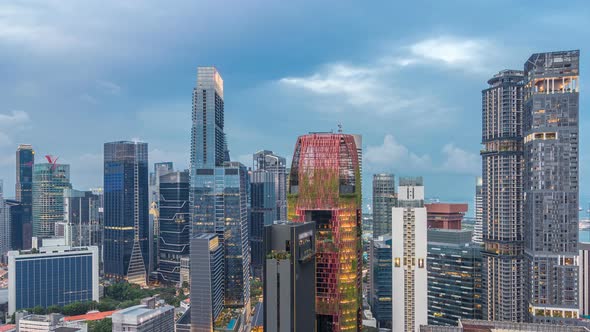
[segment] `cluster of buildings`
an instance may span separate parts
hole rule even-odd
[[[523,70],[503,70],[488,81],[489,87],[482,92],[482,175],[475,184],[474,219],[464,218],[468,204],[425,203],[425,186],[422,177],[400,177],[397,184],[393,174],[374,174],[372,218],[362,217],[362,136],[337,132],[316,132],[297,137],[290,169],[285,158],[265,149],[253,154],[253,168],[231,160],[224,125],[224,82],[215,67],[199,67],[193,100],[189,170],[177,171],[171,162],[157,162],[149,172],[147,142],[119,141],[104,144],[104,184],[99,190],[75,191],[69,179],[69,165],[59,164],[57,158],[46,156],[46,163],[35,163],[35,154],[31,145],[20,145],[17,151],[16,199],[0,199],[0,251],[8,267],[9,293],[8,314],[28,308],[99,300],[99,278],[145,286],[155,283],[178,287],[190,285],[190,307],[176,320],[173,307],[148,303],[115,312],[112,317],[114,331],[168,331],[173,323],[177,331],[352,331],[360,331],[364,324],[391,331],[484,331],[497,329],[524,330],[547,324],[577,326],[563,331],[578,331],[588,324],[588,246],[578,244],[579,51],[532,54]],[[254,278],[263,282],[262,303],[253,304],[251,282]],[[370,243],[363,249],[362,232],[372,228]],[[363,268],[364,251],[368,253],[368,265]],[[32,322],[51,319],[31,316]]]

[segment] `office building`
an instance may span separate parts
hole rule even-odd
[[[12,251],[8,252],[9,300],[9,315],[18,310],[40,306],[45,308],[54,305],[64,306],[71,303],[77,302],[98,301],[99,297],[98,284],[99,280],[98,247],[79,247],[58,246],[54,247],[42,247],[35,251]]]
[[[579,242],[579,281],[578,288],[579,304],[580,316],[590,320],[590,242]]]
[[[5,199],[3,193],[3,182],[4,181],[0,180],[0,256],[4,256],[11,248],[11,229],[10,210],[10,206]]]
[[[424,206],[424,189],[422,177],[401,177],[399,181],[397,207],[393,208],[392,217],[392,252],[393,262],[392,318],[394,331],[419,331],[419,326],[427,324],[427,212]]]
[[[482,267],[481,246],[471,242],[472,232],[459,229],[437,229],[433,228],[428,230],[428,258],[427,262],[428,276],[428,325],[439,325],[456,326],[460,319],[482,319],[483,315],[482,306]]]
[[[315,222],[298,223],[288,222],[278,222],[264,227],[264,237],[266,261],[264,267],[264,310],[264,330],[281,332],[302,331],[315,331],[315,290],[312,286],[315,281],[316,270],[315,247]]]
[[[276,215],[272,220],[287,220],[287,201],[286,197],[287,193],[287,180],[286,159],[273,153],[273,152],[265,149],[254,154],[254,170],[264,170],[271,173],[273,175],[276,204]]]
[[[522,100],[523,88],[523,72],[515,70],[503,70],[488,81],[489,87],[482,91],[482,142],[484,146],[482,152],[482,193],[483,207],[482,238],[484,245],[483,253],[485,298],[484,302],[485,318],[491,320],[499,320],[520,321],[524,320],[523,258],[522,174],[523,160]]]
[[[100,200],[98,196],[89,191],[81,191],[68,188],[64,190],[64,222],[67,226],[68,232],[68,236],[66,236],[66,244],[72,246],[98,246],[100,253],[102,246],[101,232],[102,233],[99,216],[100,206]]]
[[[251,207],[250,212],[250,236],[251,258],[252,262],[251,267],[253,277],[262,278],[262,272],[265,259],[265,253],[263,240],[264,236],[264,227],[273,223],[277,215],[276,205],[274,175],[268,171],[259,169],[251,172],[250,181],[251,184],[250,189]]]
[[[9,210],[10,234],[10,244],[11,250],[20,250],[24,249],[24,243],[31,243],[32,233],[31,223],[24,224],[24,218],[25,220],[24,211],[24,207],[19,201],[7,199],[5,201],[6,205]],[[24,239],[28,236],[28,241]]]
[[[55,235],[55,222],[62,222],[64,219],[64,190],[71,188],[70,179],[70,169],[69,165],[63,164],[57,164],[57,158],[52,156],[46,156],[48,163],[34,164],[33,183],[33,204],[32,208],[33,218],[33,236],[38,237],[50,237]]]
[[[371,307],[373,315],[377,321],[378,327],[392,329],[392,239],[391,235],[386,235],[372,240],[370,248],[369,259],[370,268],[369,273],[369,303]]]
[[[160,198],[159,189],[159,185],[160,177],[166,174],[174,171],[173,162],[159,162],[154,164],[154,172],[150,174],[150,179],[149,183],[150,191],[150,203],[155,202],[159,202]]]
[[[524,65],[525,80],[523,125],[524,137],[524,239],[525,275],[524,282],[525,308],[530,322],[564,324],[576,322],[579,316],[578,293],[578,235],[579,173],[579,50],[533,54]]]
[[[353,134],[313,133],[298,137],[293,157],[288,192],[288,219],[295,222],[315,221],[316,225],[316,319],[318,331],[347,331],[361,329],[361,275],[362,267],[361,226],[361,182],[359,164],[359,153]]]
[[[130,307],[113,313],[112,318],[112,332],[167,332],[174,331],[174,307],[166,305],[151,308],[147,305],[140,304],[140,305]]]
[[[229,154],[223,129],[224,125],[223,80],[214,67],[198,67],[197,85],[194,89],[191,146],[191,201],[192,233],[217,233],[223,245],[225,261],[225,307],[243,307],[249,313],[250,287],[250,251],[248,231],[249,185],[247,169],[241,163],[229,161]]]
[[[23,234],[23,249],[27,249],[31,248],[32,226],[33,182],[33,173],[35,157],[35,153],[31,145],[27,144],[20,144],[17,149],[16,154],[16,171],[15,200],[21,203],[23,211],[23,217],[22,221],[25,234]]]
[[[391,234],[391,218],[392,209],[396,204],[395,179],[393,174],[373,174],[373,202],[372,206],[373,212],[373,238],[377,238],[384,235]]]
[[[174,171],[172,162],[160,162],[154,164],[154,172],[150,173],[149,186],[150,199],[149,222],[149,230],[150,258],[148,270],[151,273],[159,268],[159,253],[160,241],[159,237],[160,231],[160,210],[159,206],[160,202],[160,194],[159,190],[160,186],[160,177]],[[158,274],[158,278],[162,277]]]
[[[462,221],[464,216],[468,209],[467,204],[438,203],[425,204],[427,212],[427,222],[428,228],[449,229],[460,230],[462,227]]]
[[[200,233],[194,235],[191,239],[191,295],[190,318],[184,318],[191,322],[191,332],[208,332],[213,330],[213,324],[223,309],[224,299],[224,260],[223,256],[224,252],[222,242],[217,234],[211,233]]]
[[[577,326],[562,326],[541,324],[523,323],[504,321],[469,320],[461,320],[458,326],[451,327],[449,326],[422,326],[420,330],[422,332],[492,332],[496,331],[527,332],[588,332],[590,330],[585,327]]]
[[[483,242],[482,238],[483,222],[483,181],[482,177],[476,177],[475,197],[474,202],[474,212],[475,222],[473,232],[473,242],[475,243],[482,244]]]
[[[159,247],[158,276],[162,282],[179,284],[181,279],[180,276],[180,265],[181,258],[189,256],[190,243],[189,238],[190,234],[189,195],[189,171],[182,172],[170,172],[160,177],[159,181]]]
[[[124,141],[104,143],[104,250],[104,272],[106,277],[116,280],[124,280],[142,285],[146,283],[147,275],[146,269],[149,265],[149,226],[148,205],[149,201],[148,192],[148,147],[147,143]]]

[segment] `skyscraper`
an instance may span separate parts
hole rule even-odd
[[[317,230],[316,239],[316,318],[318,331],[353,331],[361,328],[361,267],[362,263],[361,230],[361,181],[359,163],[359,153],[353,134],[313,133],[298,137],[291,167],[288,195],[288,219],[296,222],[315,221]]]
[[[274,175],[270,172],[262,169],[258,169],[251,172],[250,182],[251,180],[250,195],[251,199],[250,220],[250,240],[252,267],[253,276],[261,278],[265,259],[265,253],[263,240],[264,238],[264,227],[272,224],[275,219],[277,214],[276,205]]]
[[[482,319],[482,305],[481,301],[482,287],[482,267],[481,246],[471,242],[473,232],[459,229],[444,229],[430,228],[428,232],[428,258],[427,262],[428,278],[428,325],[439,325],[456,326],[460,319]]]
[[[392,242],[393,273],[392,309],[393,331],[418,332],[421,325],[427,325],[427,213],[424,204],[424,189],[422,177],[414,178],[400,178],[399,182],[397,207],[393,208],[392,217]]]
[[[200,233],[217,233],[224,249],[225,265],[225,306],[230,307],[244,307],[249,313],[250,252],[248,230],[248,197],[249,185],[247,168],[239,162],[229,162],[229,154],[223,130],[224,121],[223,80],[214,67],[199,67],[196,87],[193,94],[193,108],[191,146],[191,167],[190,202],[193,235]]]
[[[264,226],[265,261],[264,268],[264,330],[281,332],[304,331],[315,331],[315,288],[311,286],[314,284],[316,271],[315,226],[314,222],[297,223],[285,222]]]
[[[24,216],[24,209],[19,201],[7,199],[5,200],[6,204],[9,209],[10,225],[10,242],[11,250],[23,250],[25,241],[25,231],[23,222],[25,217]],[[30,223],[26,223],[29,227],[27,236],[28,236],[30,243],[31,241],[32,234],[31,232]]]
[[[428,228],[449,229],[453,229],[458,230],[462,229],[462,221],[464,216],[468,209],[467,204],[447,203],[432,203],[428,204],[424,204],[427,210],[427,222]]]
[[[99,218],[100,204],[99,196],[92,193],[92,191],[82,191],[69,189],[64,189],[64,220],[68,225],[68,227],[71,231],[71,238],[65,240],[67,244],[73,246],[97,246],[100,254],[102,247],[101,227]]]
[[[386,235],[372,240],[370,249],[369,258],[370,269],[369,273],[370,277],[369,284],[369,297],[368,301],[371,306],[372,312],[379,325],[377,327],[392,329],[392,239],[391,235]]]
[[[70,171],[69,165],[63,164],[57,164],[57,158],[50,156],[45,156],[50,163],[34,164],[33,185],[33,236],[38,237],[51,237],[55,235],[55,222],[63,222],[64,218],[64,190],[72,187],[69,181]]]
[[[17,148],[16,155],[16,183],[15,188],[16,200],[22,204],[23,214],[22,223],[24,232],[23,237],[24,241],[23,245],[23,249],[31,248],[32,229],[32,225],[33,179],[34,158],[35,153],[31,145],[27,144],[22,144]]]
[[[525,308],[531,322],[563,324],[575,322],[579,316],[578,299],[578,256],[579,156],[579,51],[561,51],[556,52],[533,54],[524,65],[525,82],[523,128],[524,132],[524,210]]]
[[[268,150],[263,150],[254,154],[254,170],[264,170],[269,172],[273,175],[276,204],[276,215],[273,220],[287,220],[287,198],[286,200],[287,186],[286,161],[284,157],[279,156]]]
[[[132,283],[145,284],[147,277],[146,270],[149,264],[149,245],[148,188],[148,143],[125,141],[104,143],[104,264],[105,276],[117,280],[126,280]]]
[[[224,267],[223,246],[217,234],[211,233],[198,233],[191,238],[191,305],[190,310],[191,332],[208,332],[213,331],[213,324],[219,315],[223,308],[224,300]]]
[[[391,217],[392,209],[396,204],[395,179],[393,174],[374,174],[373,177],[373,237],[374,239],[387,234],[391,234]]]
[[[473,242],[475,243],[482,244],[483,242],[482,238],[483,220],[483,181],[482,177],[476,177],[476,182],[474,204],[474,214],[475,220],[473,232]]]
[[[11,248],[11,233],[10,206],[5,199],[3,193],[3,182],[4,181],[0,180],[0,256],[4,256]]]
[[[160,210],[159,206],[160,200],[160,194],[159,190],[160,184],[160,176],[173,172],[173,162],[159,162],[154,164],[154,172],[150,173],[149,186],[150,203],[149,218],[149,225],[150,261],[148,269],[149,273],[154,272],[159,266],[159,251],[160,241],[159,237],[160,231]]]
[[[579,242],[579,283],[578,287],[580,316],[588,318],[590,317],[590,242]]]
[[[484,148],[481,153],[482,159],[482,185],[483,213],[482,234],[484,245],[483,257],[484,273],[484,312],[489,320],[503,320],[520,321],[524,320],[523,303],[523,252],[522,183],[523,153],[522,108],[523,72],[515,70],[503,70],[488,81],[489,87],[482,91],[482,141]]]
[[[159,262],[158,273],[160,280],[175,283],[180,283],[180,261],[182,257],[188,257],[190,244],[189,238],[190,234],[189,193],[189,174],[187,170],[183,172],[173,172],[160,176],[159,183],[159,237]]]

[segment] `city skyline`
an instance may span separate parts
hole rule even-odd
[[[528,14],[525,4],[512,4],[507,14],[500,5],[462,3],[447,5],[429,3],[432,12],[440,12],[444,15],[420,15],[406,4],[392,4],[392,10],[341,5],[314,4],[312,10],[301,11],[303,4],[271,4],[265,10],[277,12],[263,24],[277,24],[276,32],[262,32],[262,23],[255,23],[260,3],[240,6],[243,11],[223,11],[208,20],[232,21],[231,25],[208,34],[197,33],[187,42],[185,38],[168,38],[194,24],[192,4],[183,3],[160,14],[174,19],[175,26],[141,22],[145,28],[137,40],[149,38],[155,43],[135,43],[130,34],[114,34],[117,27],[133,29],[126,25],[107,28],[112,19],[103,9],[112,10],[117,17],[125,18],[135,10],[149,17],[158,15],[155,7],[146,2],[126,6],[110,3],[80,8],[74,4],[36,6],[16,3],[9,8],[16,16],[14,24],[23,28],[25,36],[1,35],[0,44],[6,48],[7,77],[16,77],[14,81],[0,80],[5,107],[1,111],[0,177],[4,179],[6,197],[14,197],[14,150],[19,143],[31,143],[39,155],[58,154],[63,162],[71,165],[72,183],[82,190],[101,184],[101,146],[104,141],[138,138],[150,144],[150,162],[173,160],[182,170],[188,167],[189,152],[185,144],[190,126],[190,94],[197,65],[215,64],[228,83],[226,132],[232,159],[251,167],[251,154],[260,149],[270,149],[290,159],[293,141],[301,132],[335,130],[340,121],[345,131],[363,133],[365,156],[363,166],[365,175],[380,172],[408,175],[415,166],[429,184],[429,194],[451,201],[472,202],[472,179],[479,167],[479,91],[485,87],[485,80],[503,68],[520,68],[520,60],[532,53],[560,49],[585,49],[587,28],[579,22],[590,9],[581,2],[568,3],[562,7],[547,2],[531,20],[538,23],[530,37],[511,33],[526,26],[519,18]],[[334,26],[341,26],[358,12],[370,14],[371,20],[358,20],[355,26],[317,33],[317,22],[299,29],[296,37],[283,42],[283,35],[299,27],[301,20],[314,21],[307,12],[325,15]],[[580,179],[583,184],[588,174],[584,144],[589,132],[581,129]],[[91,14],[98,24],[73,31],[67,27]],[[581,185],[580,205],[587,207],[590,191]],[[484,27],[480,23],[484,14],[500,17]],[[406,136],[417,129],[424,133],[419,139],[411,140]],[[78,12],[79,18],[63,20],[69,9]],[[370,202],[370,187],[365,180],[364,203]],[[313,128],[307,128],[303,118],[317,118]],[[200,22],[193,28],[201,33],[208,22]],[[103,53],[122,45],[128,46],[107,56]],[[256,52],[262,45],[274,45],[268,52]],[[581,128],[587,127],[587,116],[581,113]],[[470,17],[461,17],[457,8],[471,12]],[[299,47],[304,60],[291,53]],[[346,89],[350,82],[358,82],[357,89]],[[579,99],[583,105],[587,98],[583,89]],[[403,16],[416,16],[414,23]],[[136,54],[149,54],[138,61]],[[451,84],[440,85],[442,77]],[[435,54],[426,51],[432,48],[439,49]],[[34,43],[34,39],[54,42]],[[256,130],[261,124],[269,130]],[[68,62],[60,59],[69,53]],[[39,27],[30,22],[35,19]]]

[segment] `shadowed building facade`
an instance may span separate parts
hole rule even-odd
[[[317,331],[356,331],[361,329],[361,251],[361,183],[359,158],[360,152],[353,134],[313,133],[298,138],[295,148],[290,175],[288,195],[288,219],[297,222],[315,221],[316,225],[316,311]]]

